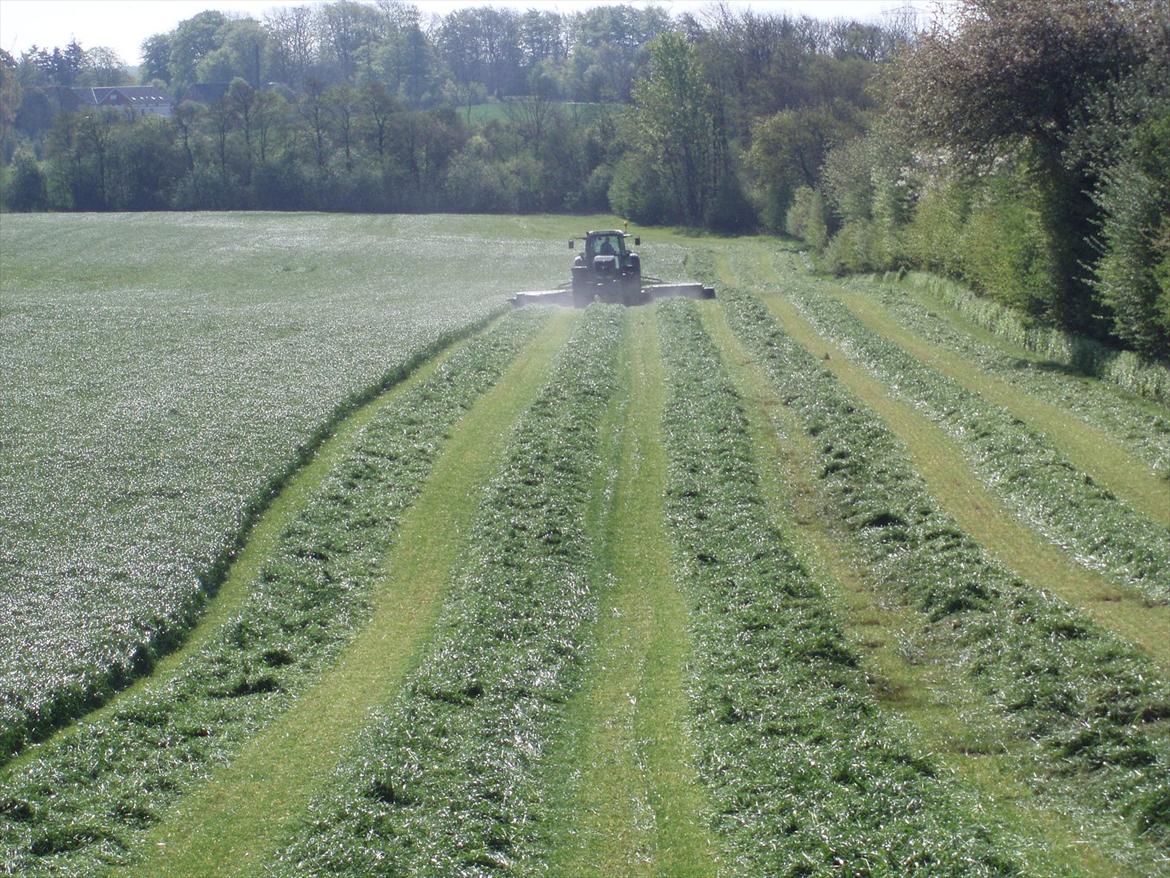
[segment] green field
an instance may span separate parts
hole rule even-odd
[[[1170,875],[1170,411],[1011,347],[918,287],[818,278],[785,242],[639,230],[647,273],[716,285],[715,302],[511,311],[505,296],[567,278],[566,238],[615,218],[190,214],[10,216],[0,232],[0,874],[57,875]]]

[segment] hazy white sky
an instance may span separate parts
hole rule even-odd
[[[266,10],[284,6],[315,5],[312,0],[0,0],[0,46],[15,57],[33,45],[44,47],[65,46],[74,38],[86,49],[102,46],[111,48],[131,66],[141,62],[139,47],[146,37],[173,29],[179,22],[209,8],[261,18]],[[732,0],[730,5],[832,18],[876,19],[885,11],[905,6],[905,0]],[[414,3],[425,13],[443,14],[462,6],[495,5],[564,11],[631,0],[423,0]],[[675,12],[698,11],[713,4],[708,0],[660,0],[655,4]],[[914,6],[927,7],[927,0],[916,0]]]

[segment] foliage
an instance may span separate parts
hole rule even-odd
[[[1111,0],[1060,0],[1039,6],[1026,0],[964,0],[951,8],[949,21],[938,21],[934,30],[917,41],[900,66],[899,76],[893,80],[891,102],[903,124],[935,143],[983,148],[1026,137],[1056,151],[1094,87],[1141,63],[1165,6],[1158,0],[1118,3]]]
[[[3,203],[10,211],[28,211],[43,210],[47,204],[46,185],[45,176],[34,156],[27,152],[22,151],[15,156],[3,188]]]
[[[1167,237],[1170,221],[1170,101],[1160,113],[1135,130],[1123,158],[1105,172],[1096,197],[1102,212],[1102,256],[1095,266],[1096,284],[1102,299],[1112,310],[1114,331],[1123,343],[1149,358],[1170,359],[1170,248]]]
[[[788,211],[800,188],[815,188],[821,180],[821,171],[830,148],[860,134],[860,127],[853,115],[851,105],[838,103],[831,106],[804,107],[785,110],[757,121],[752,130],[751,145],[747,158],[748,166],[762,191],[762,218],[768,229],[783,229]]]
[[[793,195],[792,203],[786,214],[785,229],[789,234],[806,242],[817,251],[822,251],[828,243],[829,238],[824,201],[823,197],[819,191],[803,185],[796,189]]]
[[[649,47],[651,63],[648,75],[637,83],[633,95],[636,113],[630,118],[629,138],[644,159],[655,167],[666,211],[664,215],[654,218],[654,222],[677,222],[696,227],[701,225],[711,206],[726,168],[724,158],[726,147],[716,123],[713,93],[706,81],[695,50],[681,33],[668,32],[659,36]]]
[[[876,126],[865,135],[842,144],[830,152],[823,170],[823,187],[840,229],[824,250],[826,268],[837,273],[899,267],[904,257],[903,231],[917,190],[909,172],[910,159],[908,146],[882,126]]]
[[[224,209],[427,210],[579,210],[599,207],[614,182],[615,210],[648,221],[670,221],[731,231],[751,230],[761,208],[774,229],[782,226],[794,183],[817,183],[822,152],[857,128],[858,108],[874,104],[866,88],[878,65],[889,61],[911,32],[905,21],[875,25],[720,10],[701,24],[687,14],[673,19],[665,10],[624,5],[570,12],[468,7],[426,21],[421,9],[404,3],[336,1],[315,6],[273,8],[260,20],[206,11],[144,41],[141,81],[166,89],[177,102],[169,136],[180,159],[133,140],[155,141],[157,133],[127,113],[101,119],[126,154],[138,153],[161,169],[132,182],[110,180],[126,168],[107,168],[94,139],[48,136],[54,118],[68,113],[66,87],[79,83],[87,54],[78,44],[53,56],[31,51],[12,61],[12,85],[24,90],[5,153],[25,142],[55,175],[48,188],[48,208],[58,210]],[[468,136],[479,133],[492,144],[492,154],[474,152]],[[150,175],[157,185],[153,192],[140,191]],[[628,122],[620,136],[613,120]],[[789,145],[801,153],[788,162]]]
[[[981,185],[972,198],[967,219],[956,243],[961,254],[962,276],[974,287],[999,302],[1015,309],[1028,319],[1052,322],[1058,311],[1058,274],[1052,234],[1043,217],[1043,196],[1038,192],[1036,184],[1017,168],[995,175]]]
[[[938,12],[930,32],[919,35],[876,84],[884,110],[863,137],[837,145],[827,156],[820,186],[843,227],[835,240],[818,247],[826,267],[837,272],[901,268],[908,262],[964,280],[986,295],[1020,310],[1028,320],[1107,341],[1111,333],[1145,357],[1165,357],[1168,333],[1162,317],[1155,267],[1162,256],[1155,244],[1165,212],[1161,166],[1146,180],[1135,164],[1141,127],[1156,125],[1170,92],[1170,22],[1163,0],[1060,2],[1042,7],[1019,0],[964,0]]]

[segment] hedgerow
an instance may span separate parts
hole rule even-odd
[[[585,531],[585,517],[599,460],[599,426],[618,381],[616,356],[624,328],[624,310],[615,306],[591,306],[555,363],[540,396],[521,421],[507,451],[507,462],[489,486],[433,640],[401,693],[366,729],[329,791],[314,802],[306,828],[278,860],[278,875],[333,874],[484,875],[530,867],[539,856],[541,822],[553,804],[541,766],[564,703],[579,684],[583,654],[596,612],[594,546]]]
[[[493,384],[544,319],[539,313],[517,312],[465,344],[420,385],[375,415],[279,540],[239,613],[184,662],[166,685],[125,697],[107,713],[46,744],[33,761],[0,774],[0,848],[7,871],[23,874],[90,875],[104,863],[124,862],[145,829],[156,823],[175,799],[237,751],[260,727],[289,705],[330,661],[370,611],[366,596],[396,535],[398,520],[416,497],[454,422]]]
[[[834,340],[891,388],[952,435],[983,480],[1026,520],[1057,544],[1067,547],[1079,561],[1103,570],[1158,603],[1170,601],[1170,544],[1165,531],[1072,466],[1047,439],[1010,414],[930,368],[897,346],[867,329],[844,305],[798,282],[787,286],[786,293],[819,332]]]
[[[1039,786],[1041,778],[1074,780],[1072,793],[1098,810],[1129,817],[1136,832],[1170,849],[1170,703],[1170,689],[1147,658],[1054,597],[1038,591],[1010,573],[944,514],[907,458],[906,451],[874,414],[845,392],[824,365],[782,331],[757,299],[738,290],[720,291],[732,326],[751,352],[760,358],[782,400],[816,442],[820,478],[833,510],[847,526],[879,592],[919,612],[919,624],[956,672],[964,674],[1020,739],[1036,746],[1028,749]]]
[[[666,509],[675,543],[681,583],[693,606],[695,735],[700,753],[700,771],[711,792],[719,831],[728,841],[734,874],[803,876],[858,875],[1011,875],[1017,869],[972,816],[961,812],[929,761],[910,747],[880,713],[868,695],[859,659],[846,639],[824,590],[770,521],[740,399],[690,303],[674,302],[660,306],[663,348],[670,389],[663,425],[669,463]]]

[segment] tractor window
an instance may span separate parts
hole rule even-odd
[[[620,236],[612,235],[600,236],[595,242],[595,252],[599,255],[619,255],[624,251],[623,242]]]

